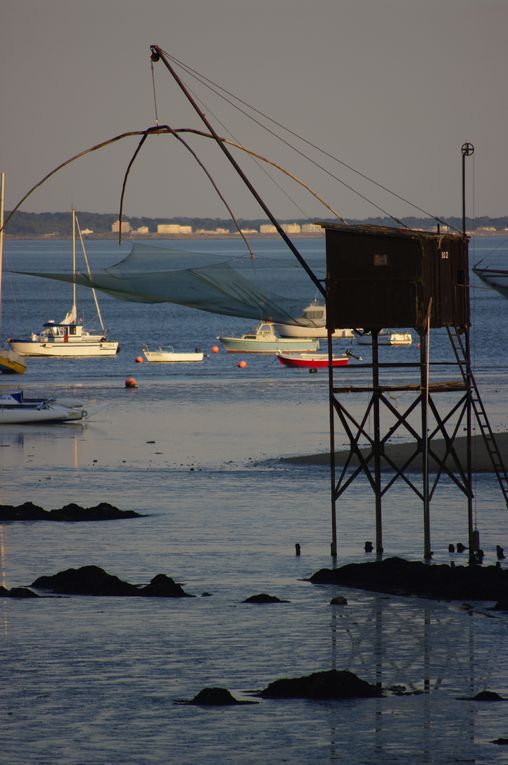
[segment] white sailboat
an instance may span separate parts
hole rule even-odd
[[[118,341],[109,340],[107,331],[104,327],[95,289],[91,288],[101,329],[100,333],[88,331],[77,317],[76,285],[74,281],[72,296],[72,306],[62,322],[47,321],[39,333],[32,333],[31,338],[19,339],[12,339],[8,342],[12,350],[23,356],[35,356],[67,358],[107,356],[115,356],[119,350],[119,345]],[[73,226],[72,231],[72,251],[73,275],[76,275],[76,231],[79,235],[81,248],[89,276],[91,276],[90,267],[76,213],[73,208],[72,213]]]
[[[0,348],[0,371],[4,374],[23,374],[26,370],[26,364],[20,354],[12,350],[5,348]],[[4,212],[5,186],[5,173],[1,172],[0,191],[0,332],[1,330],[1,323],[3,310],[2,299],[3,266]]]

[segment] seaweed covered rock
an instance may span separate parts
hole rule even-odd
[[[486,690],[480,692],[473,697],[473,700],[477,701],[492,702],[504,701],[505,699],[495,692]]]
[[[172,578],[162,574],[158,574],[153,578],[149,584],[139,590],[137,594],[148,597],[194,597],[184,591],[180,584],[176,583]]]
[[[21,599],[38,598],[39,596],[35,593],[29,589],[24,587],[15,587],[10,589],[0,586],[0,597],[18,598]]]
[[[30,585],[38,589],[47,589],[60,594],[102,595],[109,596],[130,596],[138,594],[138,587],[122,580],[117,577],[109,574],[97,566],[91,565],[75,569],[68,569],[51,576],[41,576]]]
[[[114,520],[141,517],[140,513],[130,510],[121,510],[106,502],[102,502],[95,506],[88,508],[83,508],[73,502],[59,509],[49,511],[50,520],[72,522]]]
[[[289,601],[279,599],[278,597],[269,595],[265,593],[255,595],[251,596],[244,600],[243,603],[263,604],[282,603],[286,603]]]
[[[0,521],[13,521],[26,520],[30,521],[37,520],[46,520],[48,513],[42,508],[30,502],[26,502],[18,506],[6,505],[0,505]]]
[[[348,604],[348,603],[347,599],[343,596],[339,595],[337,595],[330,600],[330,605],[338,605],[343,606]]]
[[[30,502],[26,502],[19,506],[5,505],[0,505],[0,522],[7,521],[50,521],[73,522],[101,521],[143,517],[139,513],[130,510],[126,511],[121,510],[106,502],[102,502],[93,507],[85,508],[73,503],[68,504],[61,508],[48,511]]]
[[[163,574],[156,575],[149,584],[143,587],[126,582],[113,575],[109,574],[99,567],[91,565],[82,567],[78,569],[68,569],[51,576],[41,576],[30,585],[38,589],[47,589],[59,594],[72,594],[102,596],[134,596],[157,597],[193,597],[184,592],[181,586],[172,579]]]
[[[280,679],[271,683],[262,691],[258,695],[264,698],[280,699],[286,698],[329,699],[365,698],[381,696],[382,692],[380,688],[365,681],[348,671],[331,670],[314,673],[310,675],[292,679]]]
[[[508,598],[508,571],[496,566],[483,567],[475,566],[450,566],[408,561],[400,558],[388,558],[384,560],[346,565],[336,569],[321,569],[310,577],[309,581],[318,584],[331,584],[356,587],[374,591],[400,595],[408,595],[446,599],[499,600],[503,602]]]
[[[228,706],[258,703],[254,701],[242,700],[235,699],[231,693],[226,688],[212,687],[202,689],[192,700],[184,703],[190,704],[208,706]]]
[[[9,597],[13,598],[28,599],[40,597],[38,595],[28,588],[24,587],[14,587],[9,590]]]

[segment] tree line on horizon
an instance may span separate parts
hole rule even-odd
[[[68,212],[47,212],[37,213],[17,212],[5,227],[6,235],[27,237],[56,236],[60,237],[71,236],[71,216]],[[150,218],[144,217],[126,216],[125,220],[135,229],[146,226],[151,234],[157,233],[157,224],[174,224],[192,226],[194,232],[196,229],[211,230],[222,228],[232,233],[237,230],[231,219],[196,217]],[[78,215],[81,230],[89,229],[96,235],[111,234],[112,225],[118,218],[118,214],[82,212]],[[468,230],[490,227],[500,231],[508,227],[508,216],[493,218],[486,216],[465,220]],[[402,223],[410,228],[436,230],[437,224],[429,218],[405,217],[400,219]],[[388,216],[362,219],[348,220],[349,224],[366,224],[386,226],[395,226],[394,220]],[[239,219],[240,226],[245,229],[259,229],[260,225],[269,222],[265,219]],[[462,219],[458,217],[445,217],[441,220],[453,230],[462,231]],[[280,220],[281,223],[314,223],[317,219],[294,219]],[[326,222],[334,222],[331,218]],[[319,219],[321,223],[325,219]]]

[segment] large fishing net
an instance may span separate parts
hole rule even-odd
[[[135,243],[126,258],[111,266],[88,274],[77,272],[75,276],[63,273],[30,272],[24,271],[19,273],[73,283],[99,290],[122,300],[149,303],[170,302],[213,313],[302,326],[323,326],[323,320],[302,319],[302,310],[315,296],[315,286],[291,255],[251,259],[244,256],[223,260],[218,255],[180,250],[173,248]]]

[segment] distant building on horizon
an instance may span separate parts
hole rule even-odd
[[[192,234],[193,229],[191,225],[168,224],[157,224],[157,234]]]
[[[282,224],[282,228],[285,233],[290,234],[297,234],[301,233],[301,225],[296,223],[285,223],[287,224]]]
[[[127,221],[122,221],[121,226],[119,220],[117,220],[112,223],[111,230],[114,233],[119,233],[120,231],[123,233],[127,233],[131,231],[131,224]]]
[[[298,223],[293,222],[291,223],[287,223],[281,224],[282,230],[287,234],[300,234],[304,230],[305,226],[312,226],[315,224],[306,224],[303,226]],[[277,228],[272,224],[261,224],[259,228],[259,234],[272,234],[277,233]],[[318,226],[314,229],[306,229],[311,230],[321,231],[321,227]]]

